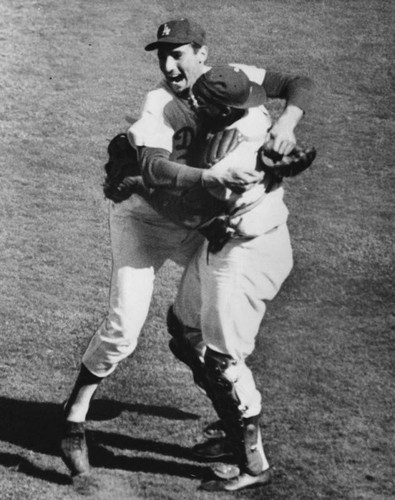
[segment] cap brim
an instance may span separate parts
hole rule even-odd
[[[255,82],[251,82],[251,89],[250,94],[246,102],[241,105],[232,106],[239,109],[246,109],[259,106],[265,103],[267,99],[266,93],[263,87]]]
[[[183,41],[178,39],[177,40],[173,39],[170,38],[172,37],[167,37],[166,39],[153,42],[149,44],[145,47],[145,51],[150,51],[155,50],[162,46],[167,45],[184,45],[192,43],[190,40]]]

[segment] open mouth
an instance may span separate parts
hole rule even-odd
[[[180,82],[184,80],[184,76],[180,73],[179,75],[173,76],[169,75],[166,77],[169,82],[172,83],[176,83]]]

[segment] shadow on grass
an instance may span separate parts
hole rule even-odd
[[[138,403],[134,404],[124,403],[111,400],[97,399],[92,402],[90,410],[88,414],[88,419],[96,421],[113,419],[120,415],[120,413],[124,411],[133,412],[160,417],[170,420],[196,420],[200,418],[199,415],[192,413],[183,411],[176,408],[141,404]]]
[[[197,478],[201,479],[207,475],[211,470],[207,465],[203,465],[181,462],[174,460],[164,460],[145,456],[131,457],[123,455],[117,455],[104,446],[92,445],[89,453],[91,465],[97,468],[125,470],[131,472],[140,472],[189,478]],[[166,445],[162,443],[163,449],[168,449],[166,454],[178,458],[185,458],[183,453],[172,455],[172,451],[174,451],[174,447],[170,445]],[[137,449],[139,451],[147,451],[144,445],[143,450]],[[152,453],[159,453],[156,448]]]
[[[59,472],[55,470],[43,469],[32,463],[25,458],[17,454],[5,453],[0,452],[0,465],[8,468],[16,472],[22,473],[29,476],[55,483],[63,485],[70,484],[71,480],[68,475]]]
[[[157,473],[182,477],[201,477],[206,471],[206,467],[169,460],[159,460],[153,457],[131,457],[115,454],[105,447],[133,450],[140,453],[165,455],[177,459],[196,461],[189,449],[176,444],[166,443],[95,430],[87,431],[91,462],[92,466],[110,469],[119,469],[135,472]],[[60,456],[59,447],[63,425],[63,418],[60,405],[48,402],[32,402],[0,397],[0,440],[37,453],[56,456]],[[162,417],[168,419],[198,419],[197,415],[172,408],[138,404],[126,404],[113,401],[97,400],[92,405],[89,417],[93,420],[113,419],[123,411],[137,412]],[[70,484],[69,476],[53,470],[42,469],[20,456],[7,453],[0,453],[0,465],[10,468],[22,473],[59,484]]]

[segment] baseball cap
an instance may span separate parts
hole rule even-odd
[[[201,46],[205,44],[205,30],[196,23],[185,18],[172,20],[160,25],[157,32],[157,40],[149,44],[144,48],[147,52],[158,48],[163,44],[171,44],[180,45],[194,42]]]
[[[235,108],[244,109],[261,105],[266,101],[266,93],[262,86],[254,82],[250,81],[246,74],[240,68],[228,65],[215,66],[199,77],[192,88],[192,93],[197,99],[206,103],[216,103]]]

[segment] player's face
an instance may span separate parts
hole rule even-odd
[[[204,63],[207,56],[207,52],[205,46],[195,50],[190,43],[185,45],[175,46],[168,45],[158,49],[159,66],[167,81],[176,95],[190,88],[204,71]]]
[[[231,111],[230,107],[215,105],[217,104],[206,103],[208,104],[203,104],[198,106],[197,112],[203,116],[205,116],[214,119],[218,119],[228,117]]]
[[[213,102],[208,102],[197,94],[195,94],[190,90],[190,99],[189,101],[192,108],[196,112],[203,117],[215,119],[227,118],[232,112],[231,108],[225,105]]]

